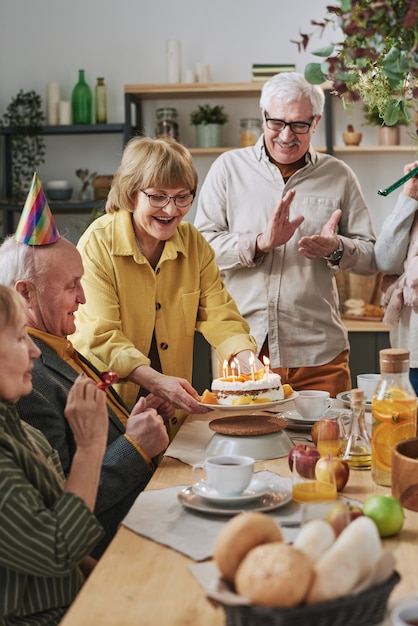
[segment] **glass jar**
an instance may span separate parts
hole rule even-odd
[[[157,109],[156,114],[156,124],[155,133],[157,138],[172,138],[176,140],[179,140],[178,124],[177,120],[178,114],[175,108],[166,107]]]
[[[392,450],[397,443],[416,436],[417,404],[417,398],[409,379],[409,351],[401,349],[386,349],[380,351],[380,364],[381,378],[374,393],[372,400],[372,478],[376,484],[391,487]]]
[[[244,118],[240,120],[240,147],[246,147],[250,146],[255,145],[261,133],[262,129],[261,120],[257,118]]]
[[[95,89],[95,111],[96,123],[107,123],[107,101],[106,86],[104,82],[104,78],[98,77]]]
[[[366,470],[371,468],[371,439],[365,421],[365,395],[363,389],[352,389],[350,395],[350,406],[351,410],[349,431],[345,453],[343,458],[347,461],[351,469],[362,470]]]
[[[72,108],[72,116],[73,124],[91,124],[92,120],[92,92],[85,80],[85,70],[79,70],[79,76],[78,81],[73,90],[71,98]]]

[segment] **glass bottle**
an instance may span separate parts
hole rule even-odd
[[[166,107],[157,109],[156,114],[156,124],[155,133],[157,138],[172,138],[178,141],[179,137],[177,118],[178,116],[177,110],[174,108]]]
[[[107,100],[106,87],[103,77],[98,77],[95,89],[95,119],[96,123],[107,123]]]
[[[392,449],[399,442],[416,436],[417,404],[417,398],[409,379],[409,351],[401,349],[386,349],[380,351],[380,365],[381,377],[372,399],[372,478],[377,485],[391,486]]]
[[[250,146],[255,145],[262,131],[261,121],[257,118],[244,118],[240,120],[240,147],[246,147]]]
[[[77,83],[73,89],[71,98],[72,108],[72,116],[73,124],[91,124],[92,120],[92,92],[89,86],[85,81],[85,70],[79,70],[79,77]]]
[[[350,396],[351,419],[350,423],[347,443],[344,458],[352,469],[365,470],[371,469],[371,438],[367,429],[365,418],[365,395],[363,389],[352,389]]]

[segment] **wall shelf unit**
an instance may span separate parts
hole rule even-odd
[[[16,130],[9,127],[0,127],[0,136],[4,136],[4,161],[5,183],[5,197],[0,199],[0,210],[3,210],[5,225],[5,235],[14,232],[14,214],[22,211],[22,205],[14,203],[10,200],[12,192],[11,135],[16,134]],[[88,135],[111,134],[121,134],[124,138],[125,124],[121,123],[104,124],[72,125],[49,125],[41,127],[39,134],[47,136],[56,135]],[[99,201],[86,201],[52,202],[48,201],[51,209],[54,213],[87,213],[85,212],[103,208],[104,200]],[[27,130],[22,127],[22,131]]]

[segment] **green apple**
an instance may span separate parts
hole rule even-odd
[[[388,495],[376,494],[369,497],[363,505],[363,514],[369,517],[375,522],[381,537],[387,537],[395,535],[399,533],[403,526],[404,520],[404,512],[401,504],[395,497]]]

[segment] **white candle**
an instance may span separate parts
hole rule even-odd
[[[270,365],[270,360],[267,356],[263,356],[264,368],[264,378],[265,378],[269,379]]]
[[[179,83],[181,79],[181,43],[179,40],[171,39],[166,42],[167,71],[167,83]]]
[[[234,359],[231,363],[232,377],[232,381],[235,382],[235,363]]]
[[[70,125],[71,123],[71,105],[70,101],[62,101],[62,99],[59,103],[59,108],[58,121],[60,125]]]
[[[234,358],[234,362],[237,368],[237,374],[239,378],[241,375],[240,364],[238,360],[239,359]]]
[[[255,360],[253,355],[252,354],[249,358],[249,362],[250,368],[251,373],[252,381],[255,381],[255,364],[254,366]]]
[[[56,125],[58,122],[58,106],[60,99],[60,84],[57,82],[52,82],[47,84],[47,121],[49,125]]]
[[[228,365],[228,361],[226,360],[224,360],[223,365],[223,376],[224,378],[227,377],[228,373],[228,369],[227,371]]]

